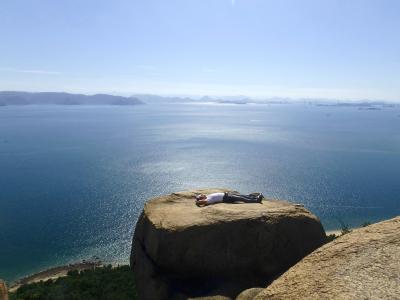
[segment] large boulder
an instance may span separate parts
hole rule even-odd
[[[148,201],[137,223],[134,235],[131,256],[131,265],[135,274],[137,287],[140,299],[184,299],[205,296],[235,297],[243,290],[256,286],[266,286],[267,282],[290,267],[325,242],[326,236],[320,220],[302,206],[283,201],[264,200],[262,204],[228,204],[222,203],[200,208],[195,205],[195,195],[199,193],[208,193],[228,191],[221,188],[195,191],[181,192],[159,197]]]
[[[400,299],[400,216],[393,219],[355,230],[350,233],[340,237],[315,251],[293,267],[254,298],[258,300],[265,299]]]

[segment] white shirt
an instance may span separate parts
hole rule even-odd
[[[221,202],[223,201],[224,193],[213,193],[206,196],[208,197],[206,199],[208,204],[211,204]]]

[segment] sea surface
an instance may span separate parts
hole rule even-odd
[[[268,197],[286,199],[304,205],[321,218],[326,230],[340,228],[341,224],[357,227],[366,222],[374,222],[400,215],[400,109],[395,107],[378,110],[360,110],[355,107],[325,107],[303,104],[279,105],[151,104],[131,107],[115,106],[94,107],[84,106],[12,106],[0,107],[0,277],[9,281],[51,266],[87,259],[95,255],[108,262],[128,263],[133,229],[146,200],[155,196],[181,190],[209,187],[228,187],[245,193],[261,191]]]

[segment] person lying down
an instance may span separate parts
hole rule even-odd
[[[202,194],[196,196],[196,206],[204,206],[212,204],[221,203],[233,203],[237,202],[252,203],[262,203],[262,200],[264,197],[262,193],[253,193],[246,195],[230,192],[217,192],[219,193],[214,193],[206,195]]]

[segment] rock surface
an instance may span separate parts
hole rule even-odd
[[[188,298],[186,299],[188,300],[232,300],[231,298],[224,296],[207,296],[205,297]]]
[[[0,279],[0,300],[6,300],[10,299],[8,297],[7,287],[4,281]]]
[[[368,226],[364,228],[357,229],[348,234],[342,236],[318,249],[298,263],[254,298],[258,300],[265,299],[400,299],[400,216],[393,219]]]
[[[264,290],[264,288],[257,287],[255,288],[251,288],[243,291],[237,296],[235,300],[251,300],[257,296],[258,294]]]
[[[320,220],[300,205],[295,205],[285,201],[264,200],[262,204],[229,204],[221,203],[200,208],[195,205],[195,195],[201,192],[205,194],[228,190],[216,189],[203,190],[175,193],[150,200],[146,205],[137,223],[133,240],[131,258],[131,265],[134,271],[140,299],[183,299],[217,295],[234,298],[243,290],[256,286],[263,286],[275,276],[283,272],[325,242],[326,236]]]

